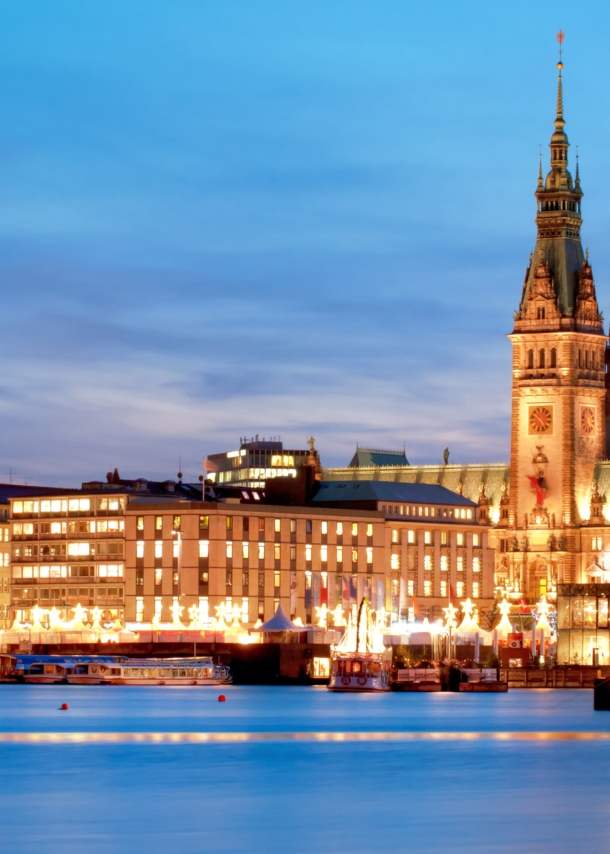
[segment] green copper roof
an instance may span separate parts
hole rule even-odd
[[[349,468],[357,468],[409,466],[404,449],[401,451],[357,447],[354,456],[349,464]]]

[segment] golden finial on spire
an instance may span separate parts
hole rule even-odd
[[[565,35],[561,29],[560,29],[556,37],[559,44],[559,57],[558,68],[561,70],[563,66],[562,59],[562,45],[565,38]]]

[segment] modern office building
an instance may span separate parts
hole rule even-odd
[[[255,488],[263,488],[267,480],[282,477],[296,477],[297,469],[313,461],[321,472],[321,467],[318,453],[315,448],[313,438],[309,440],[310,446],[308,450],[284,449],[282,441],[276,438],[259,440],[258,435],[251,440],[241,439],[239,450],[209,455],[205,463],[207,477],[212,483],[220,485],[243,486]]]

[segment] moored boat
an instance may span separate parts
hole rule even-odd
[[[345,634],[338,646],[332,650],[331,656],[332,660],[328,689],[332,691],[351,692],[386,692],[390,690],[389,680],[391,661],[391,651],[383,646],[381,630],[376,617],[370,607],[367,599],[363,598],[355,618],[350,614]]]
[[[442,689],[442,674],[440,668],[428,667],[422,667],[418,668],[399,668],[396,672],[396,676],[391,685],[392,690],[400,692],[440,692]]]
[[[128,685],[143,686],[148,685],[197,686],[229,684],[232,680],[229,667],[214,664],[211,657],[193,659],[134,659],[111,663],[95,661],[83,662],[75,665],[67,678],[68,684],[105,685]]]
[[[384,653],[337,653],[333,657],[328,688],[333,691],[354,691],[358,692],[373,691],[389,691],[390,654]]]

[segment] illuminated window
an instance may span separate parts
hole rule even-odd
[[[154,616],[157,621],[161,621],[162,613],[162,597],[155,597],[154,602]]]
[[[328,559],[328,548],[326,545],[322,545],[321,548],[321,562],[326,563]]]
[[[324,535],[328,533],[328,522],[326,521],[322,521],[321,524],[321,533]]]
[[[356,523],[352,523],[352,537],[357,537],[358,533],[358,524]]]
[[[415,544],[416,540],[415,535],[415,531],[413,530],[408,530],[407,535],[407,540],[408,544]]]
[[[602,537],[593,537],[591,541],[591,547],[592,551],[598,551],[602,550]]]
[[[472,569],[474,573],[479,573],[480,571],[480,561],[479,557],[473,557],[472,562]]]
[[[136,557],[139,558],[143,558],[144,556],[144,542],[139,540],[136,544]]]
[[[396,570],[400,569],[400,557],[398,553],[392,553],[391,556],[391,568],[392,570]],[[371,554],[371,558],[372,560],[372,556]]]
[[[467,509],[466,512],[466,518],[470,520],[471,520],[473,516],[472,509]]]
[[[305,549],[305,558],[308,563],[312,560],[312,548],[311,544],[306,544]]]
[[[399,533],[397,529],[393,529],[392,532],[391,539],[392,543],[397,544],[399,541]]]
[[[358,550],[354,547],[352,550],[352,563],[357,564],[358,560]]]
[[[367,524],[367,537],[372,537],[373,535],[373,527],[372,523],[368,523],[370,524]]]
[[[162,532],[162,526],[163,528],[162,521],[162,517],[160,516],[156,516],[155,519],[155,531],[160,532]]]
[[[337,522],[336,527],[336,534],[338,535],[342,535],[343,533],[343,523],[341,522]]]
[[[199,516],[199,529],[202,530],[208,530],[209,528],[209,515]]]
[[[478,533],[474,533],[473,536],[473,541],[472,543],[473,547],[479,547],[480,545],[480,536]]]
[[[459,572],[463,572],[464,566],[464,560],[463,556],[458,556],[457,559],[457,571]]]
[[[460,597],[460,598],[464,596],[464,582],[462,581],[457,581],[456,584],[457,596]]]
[[[290,549],[290,560],[292,561],[296,561],[296,546],[291,546]]]
[[[242,598],[241,619],[243,623],[248,622],[249,618],[249,606],[248,597]],[[206,618],[207,620],[207,613]]]
[[[136,520],[136,528],[139,532],[144,530],[144,517],[142,516],[138,516]]]
[[[275,533],[279,533],[281,530],[281,520],[279,519],[275,519],[274,522],[274,529]]]
[[[446,531],[442,531],[440,537],[441,546],[442,545],[447,545],[448,540]]]
[[[260,560],[264,560],[265,556],[265,544],[259,542],[258,545],[258,559]]]
[[[464,534],[462,533],[458,533],[457,536],[457,545],[459,546],[463,546],[464,544]]]
[[[366,549],[367,563],[372,565],[373,561],[373,548],[371,547],[367,547]]]
[[[479,589],[479,582],[477,581],[473,581],[472,586],[472,594],[473,598],[479,598],[480,594]]]
[[[407,595],[412,596],[414,595],[414,580],[412,579],[408,579],[407,584]]]
[[[233,554],[233,546],[232,542],[228,541],[226,543],[226,557],[228,558],[232,558]],[[174,547],[177,545],[175,542]]]
[[[432,596],[432,581],[429,579],[425,579],[424,582],[424,596]]]
[[[162,568],[157,568],[156,570],[155,568],[154,580],[155,586],[160,587],[162,583],[162,575],[163,571]]]
[[[279,590],[281,581],[281,573],[277,571],[275,572],[274,573],[274,586],[275,590]]]
[[[248,559],[249,555],[249,543],[247,542],[243,542],[242,545],[242,558],[244,559]]]
[[[155,543],[155,547],[154,554],[155,558],[161,558],[162,556],[163,543],[160,541],[156,541]]]
[[[280,544],[275,544],[274,547],[274,559],[275,561],[279,561],[281,557],[281,548]]]
[[[336,553],[337,564],[338,563],[342,563],[343,561],[343,547],[341,546],[337,546]]]
[[[432,542],[432,532],[428,531],[424,531],[424,544],[430,545]]]
[[[290,522],[290,533],[292,534],[296,533],[296,519],[291,519]]]
[[[144,608],[144,602],[143,597],[136,597],[136,622],[143,622]]]
[[[448,556],[446,555],[441,555],[440,562],[440,569],[443,573],[444,572],[448,571]]]
[[[209,540],[199,540],[199,558],[207,558],[209,555]]]
[[[431,571],[433,568],[433,560],[432,555],[428,554],[427,554],[425,555],[424,556],[424,570],[427,571]]]
[[[420,505],[418,508],[418,515],[421,516],[423,515],[423,509]]]
[[[180,542],[176,540],[177,541],[173,541],[172,546],[172,552],[173,558],[177,559],[180,555]]]
[[[446,579],[442,579],[440,582],[440,593],[441,597],[446,597],[447,595],[447,583]]]
[[[227,531],[231,531],[233,527],[233,517],[231,516],[227,516],[226,519],[226,529]]]

